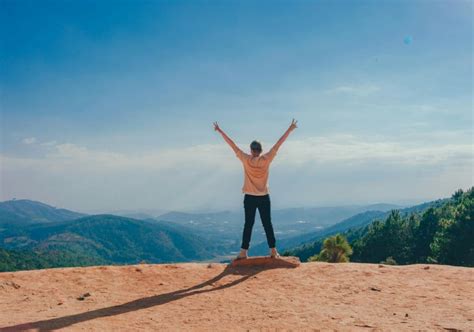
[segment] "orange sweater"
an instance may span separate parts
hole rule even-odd
[[[277,152],[277,148],[272,148],[270,151],[264,154],[260,154],[258,157],[254,157],[246,153],[239,149],[236,154],[236,155],[242,162],[244,170],[244,184],[242,188],[242,193],[261,196],[269,194],[268,178],[269,174],[269,167]]]

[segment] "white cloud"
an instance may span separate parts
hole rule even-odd
[[[472,148],[471,144],[458,143],[430,145],[424,144],[392,141],[380,139],[365,140],[359,137],[352,135],[334,135],[330,137],[313,137],[300,140],[294,140],[287,142],[287,151],[284,156],[284,162],[302,164],[310,162],[319,163],[351,162],[364,163],[368,163],[375,160],[381,162],[403,165],[431,165],[443,162],[447,162],[455,160],[467,160],[472,159]]]
[[[38,140],[34,137],[30,137],[28,138],[24,138],[22,141],[23,144],[27,144],[28,145],[33,144]]]
[[[446,161],[472,158],[472,147],[469,142],[465,143],[427,144],[426,142],[392,141],[380,136],[362,138],[351,134],[336,134],[329,136],[319,136],[309,137],[297,140],[291,138],[280,148],[276,162],[283,165],[290,165],[294,164],[303,165],[307,163],[368,162],[375,160],[382,162],[413,165],[420,165],[435,164]],[[160,150],[144,152],[132,155],[119,152],[96,150],[70,143],[49,144],[50,149],[43,158],[36,159],[5,157],[18,164],[25,163],[53,164],[57,167],[86,164],[104,170],[129,168],[138,170],[142,169],[157,170],[199,167],[236,169],[236,158],[232,149],[223,142],[218,144],[203,144],[180,148],[169,148]],[[269,149],[272,144],[263,142],[264,146]],[[246,153],[246,144],[239,145]]]
[[[148,207],[172,209],[180,209],[200,207],[228,208],[238,202],[243,179],[242,166],[230,147],[222,142],[218,144],[203,144],[180,148],[170,148],[132,154],[94,149],[70,143],[50,144],[42,158],[31,158],[0,155],[3,177],[2,198],[25,197],[52,202],[59,206],[80,206],[87,209],[102,208],[125,208]],[[317,200],[328,202],[332,199],[344,200],[348,202],[364,198],[375,202],[385,199],[407,197],[403,191],[415,185],[419,196],[424,192],[440,196],[461,184],[469,184],[472,177],[473,155],[470,142],[454,141],[444,144],[425,139],[402,142],[379,136],[363,137],[347,134],[288,139],[280,149],[272,167],[269,185],[280,193],[280,205],[290,204],[303,204]],[[399,189],[386,191],[381,188],[393,186]],[[238,144],[245,151],[248,144]],[[272,144],[263,143],[267,150]]]
[[[134,155],[117,152],[96,150],[70,143],[56,144],[45,156],[46,157],[40,161],[45,163],[52,162],[58,166],[62,165],[69,166],[72,164],[79,165],[86,164],[105,169],[123,169],[125,168],[139,170],[147,169],[156,170],[187,168],[198,166],[214,167],[232,167],[234,164],[230,162],[234,154],[230,147],[223,144],[215,145],[207,144],[191,146],[183,148],[170,148],[154,151],[144,152]]]

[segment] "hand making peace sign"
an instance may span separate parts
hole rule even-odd
[[[296,123],[298,122],[296,121],[295,121],[294,117],[290,126],[290,130],[295,130],[293,129],[297,128]]]

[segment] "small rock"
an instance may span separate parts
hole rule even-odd
[[[363,323],[359,324],[355,324],[355,326],[369,328],[373,328],[373,326]]]
[[[142,269],[138,268],[136,268],[135,271],[138,272],[142,272]]]
[[[209,263],[207,266],[207,268],[212,268],[212,263]]]
[[[408,312],[407,314],[406,312],[405,317],[409,317]]]
[[[378,265],[379,268],[383,268],[385,266],[381,264]]]
[[[62,305],[64,303],[62,302],[58,302],[57,305]]]
[[[429,266],[425,266],[424,269],[427,270],[431,268]]]
[[[374,287],[370,287],[370,290],[375,291],[381,292],[381,289]]]
[[[10,282],[6,282],[6,285],[13,287],[14,289],[18,289],[22,287],[18,284],[12,281]]]
[[[85,300],[86,297],[90,297],[92,295],[89,293],[90,292],[86,293],[78,297],[77,296],[77,300],[81,301]]]

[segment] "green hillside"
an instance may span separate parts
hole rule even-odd
[[[61,267],[70,267],[107,264],[107,262],[98,258],[89,257],[82,255],[64,251],[55,251],[37,252],[29,250],[9,250],[0,248],[0,272],[37,269]]]
[[[398,210],[392,210],[387,217],[378,219],[365,227],[354,228],[341,232],[349,241],[353,248],[351,261],[373,263],[389,261],[398,264],[427,263],[436,263],[467,266],[474,266],[474,198],[473,187],[465,192],[458,190],[451,198],[437,201],[433,204],[425,204],[422,208],[418,206],[413,208],[407,213],[402,213]],[[320,238],[312,242],[287,250],[282,254],[298,256],[303,262],[320,252],[324,238]]]
[[[20,200],[12,200],[0,202],[0,224],[6,224],[23,225],[37,223],[59,222],[64,221],[73,220],[85,216],[84,214],[65,209],[61,209],[36,201],[22,199]]]
[[[21,228],[10,228],[0,232],[0,242],[2,247],[11,250],[25,250],[43,255],[53,252],[60,252],[70,257],[87,257],[92,262],[98,262],[114,264],[130,264],[144,261],[152,263],[181,262],[206,259],[213,257],[214,247],[200,238],[178,230],[174,227],[157,223],[151,223],[130,218],[120,217],[112,215],[96,215],[84,217],[73,221],[59,223],[31,225]]]
[[[298,253],[297,256],[305,257],[306,253],[310,253],[314,250],[309,248],[314,248],[314,242],[319,242],[328,236],[369,225],[371,223],[375,220],[386,218],[390,213],[390,211],[379,211],[369,210],[354,215],[340,222],[326,228],[300,235],[284,238],[278,238],[277,246],[284,251]],[[425,210],[432,206],[438,206],[447,200],[445,199],[439,199],[439,200],[423,203],[415,206],[399,209],[401,213],[406,215],[411,213],[424,211]],[[255,254],[265,254],[268,250],[268,245],[265,241],[251,247],[250,253]]]

